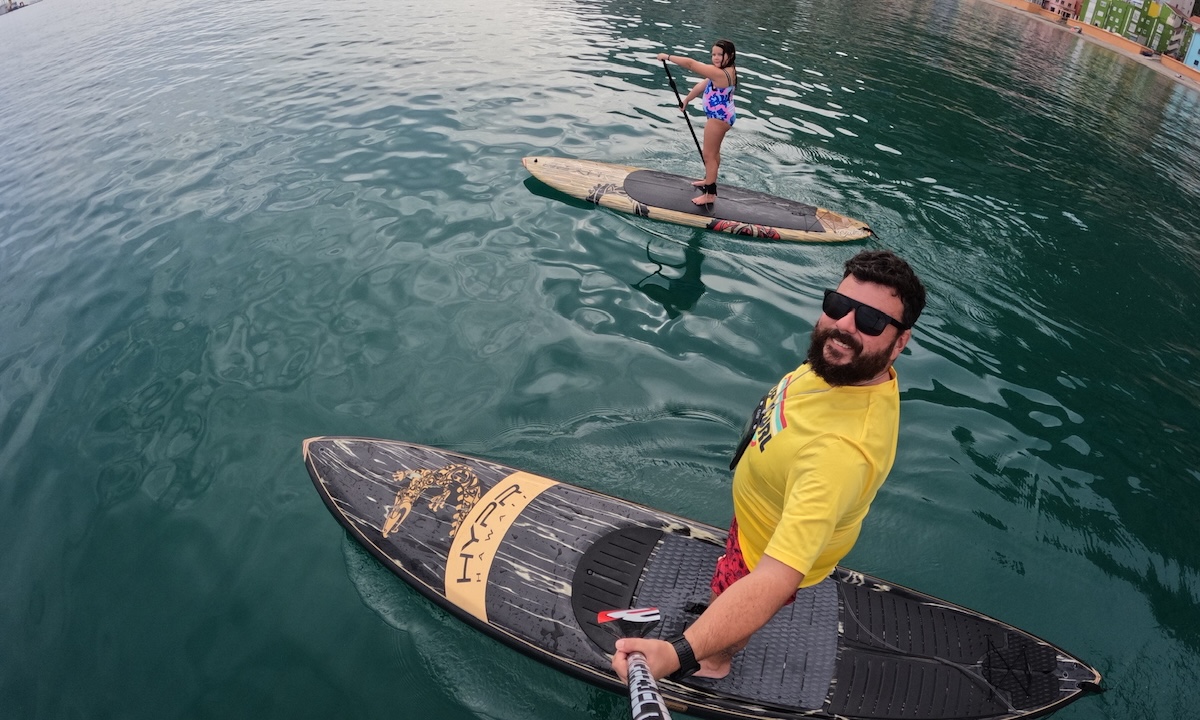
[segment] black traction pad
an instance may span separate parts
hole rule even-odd
[[[572,583],[571,603],[576,620],[586,635],[606,653],[614,653],[616,636],[611,628],[597,623],[597,613],[604,611],[630,608],[635,587],[648,559],[663,533],[657,529],[642,527],[627,527],[612,532],[596,541],[585,553],[577,566]]]
[[[816,215],[817,207],[758,192],[718,184],[718,199],[710,206],[697,206],[691,200],[699,195],[699,190],[691,185],[691,180],[681,176],[650,170],[636,170],[627,176],[623,185],[624,192],[632,199],[645,205],[721,220],[785,229],[818,233],[827,232]]]

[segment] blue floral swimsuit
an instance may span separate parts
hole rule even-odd
[[[732,94],[735,88],[728,72],[722,68],[731,84],[724,88],[717,88],[710,79],[703,94],[703,105],[706,117],[723,121],[732,126],[736,118],[736,110]]]

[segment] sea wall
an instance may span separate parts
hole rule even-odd
[[[1171,57],[1164,55],[1159,57],[1164,67],[1174,72],[1200,83],[1200,71],[1193,67]]]

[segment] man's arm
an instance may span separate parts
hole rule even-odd
[[[735,582],[715,600],[684,634],[702,667],[701,675],[721,675],[727,672],[731,654],[724,652],[731,648],[737,650],[780,609],[795,592],[805,575],[765,554],[753,571]],[[669,675],[680,667],[674,648],[666,641],[629,638],[618,641],[612,667],[622,679],[626,679],[628,653],[635,651],[645,654],[652,673],[656,679]]]

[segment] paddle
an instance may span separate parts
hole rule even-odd
[[[671,720],[671,716],[667,708],[643,654],[639,652],[633,652],[628,654],[627,679],[633,720]],[[644,637],[647,631],[661,618],[657,608],[633,608],[635,609],[602,611],[598,613],[597,622],[601,624],[612,622],[616,624],[618,637]]]
[[[675,94],[677,99],[677,103],[683,112],[686,121],[700,156],[702,164],[704,163],[703,152],[687,113],[683,107],[683,103],[675,81],[670,71],[666,59],[661,61],[669,81],[669,83]]]

